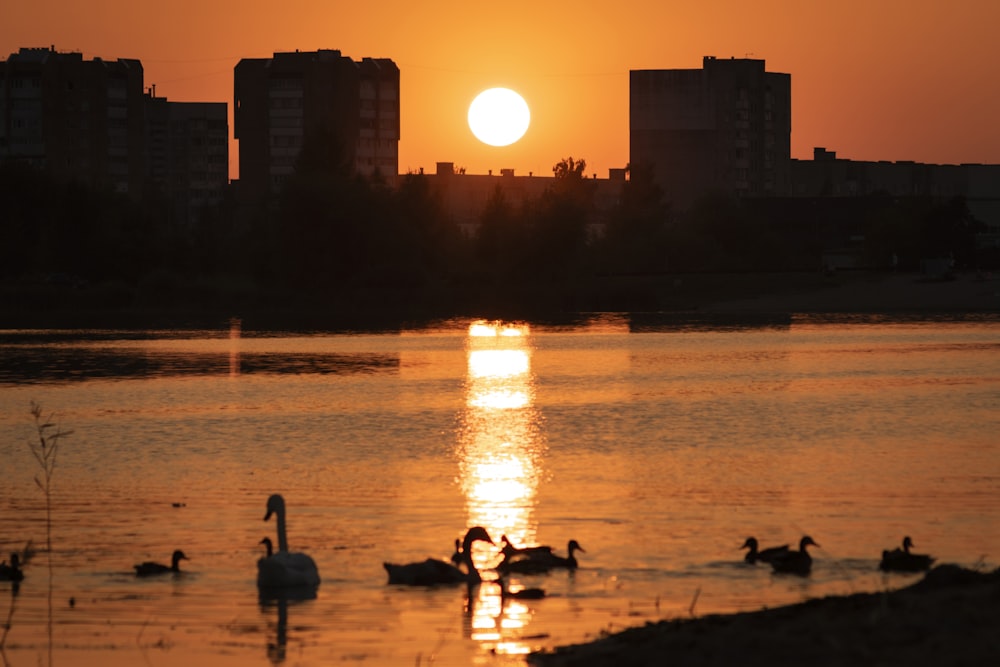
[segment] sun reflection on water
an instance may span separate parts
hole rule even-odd
[[[541,472],[541,456],[545,446],[540,427],[540,417],[534,406],[534,378],[531,372],[530,330],[524,325],[480,321],[470,325],[466,345],[467,353],[466,398],[458,446],[462,486],[467,503],[468,525],[483,525],[497,543],[497,548],[479,550],[472,555],[478,568],[495,566],[498,559],[500,537],[506,535],[516,544],[534,544],[537,528],[533,515]],[[519,654],[528,652],[529,646],[517,640],[530,618],[530,609],[515,601],[502,602],[498,585],[487,574],[470,602],[471,638],[490,644],[498,653]]]

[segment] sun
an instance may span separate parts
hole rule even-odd
[[[530,110],[523,97],[516,92],[506,88],[491,88],[480,93],[472,102],[468,111],[468,121],[471,131],[481,142],[493,146],[507,146],[519,140],[526,132],[530,123]]]

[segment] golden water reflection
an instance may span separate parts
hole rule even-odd
[[[466,501],[469,526],[484,526],[497,543],[495,548],[478,550],[472,556],[480,569],[496,566],[500,539],[505,534],[515,545],[534,544],[537,530],[533,515],[541,472],[542,455],[545,447],[538,413],[534,406],[535,381],[531,371],[530,329],[526,326],[493,322],[476,322],[469,326],[466,348],[467,353],[466,398],[458,441],[461,482]],[[498,586],[487,572],[484,582],[469,601],[470,636],[475,640],[490,643],[495,651],[502,653],[528,653],[529,647],[517,639],[529,621],[531,612],[523,603],[513,600],[502,603]]]

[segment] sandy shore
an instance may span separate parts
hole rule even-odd
[[[785,665],[833,666],[904,665],[988,665],[1000,660],[1000,569],[985,574],[951,565],[938,566],[916,583],[896,591],[823,598],[762,611],[651,623],[610,635],[595,641],[530,655],[528,663],[538,667],[601,666],[629,667],[671,665],[744,666]]]

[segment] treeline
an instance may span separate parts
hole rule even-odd
[[[584,176],[586,161],[568,158],[556,163],[551,185],[536,199],[514,205],[499,187],[486,205],[474,235],[451,221],[428,176],[405,174],[393,188],[379,178],[361,178],[332,157],[336,151],[306,151],[281,194],[247,210],[234,197],[201,212],[198,225],[178,226],[166,199],[151,195],[140,202],[112,193],[89,190],[79,184],[50,182],[42,173],[20,164],[0,164],[1,237],[0,278],[9,291],[54,283],[74,288],[86,287],[108,306],[163,305],[210,302],[235,296],[249,300],[334,299],[357,293],[461,293],[469,300],[487,294],[497,299],[529,298],[547,290],[581,290],[608,276],[733,272],[820,271],[827,251],[846,250],[855,253],[864,267],[916,270],[927,257],[950,257],[958,268],[997,268],[997,257],[976,249],[975,239],[982,225],[972,218],[963,200],[902,199],[883,196],[830,199],[741,199],[707,195],[683,213],[674,210],[646,170],[634,168],[615,205],[605,211],[595,208],[595,183]]]

